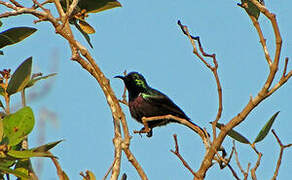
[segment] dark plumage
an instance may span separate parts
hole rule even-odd
[[[167,96],[161,92],[157,90],[150,87],[147,83],[144,77],[140,74],[136,72],[132,72],[124,76],[117,76],[114,78],[119,78],[123,80],[128,91],[129,103],[128,101],[131,116],[139,122],[142,123],[142,117],[152,117],[157,116],[172,115],[181,118],[185,119],[191,122],[189,117]],[[148,121],[148,125],[151,131],[147,133],[148,138],[152,136],[152,129],[157,126],[165,125],[171,122],[178,122],[174,119],[168,120],[170,119],[160,119],[162,120]],[[196,124],[192,123],[196,126]],[[144,128],[141,129],[144,130]]]

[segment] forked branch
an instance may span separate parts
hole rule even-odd
[[[280,148],[280,152],[276,167],[274,174],[272,178],[272,180],[276,180],[276,179],[278,175],[279,169],[281,164],[282,158],[283,153],[284,149],[292,146],[292,144],[283,145],[281,141],[273,129],[272,132],[276,139],[281,149]]]
[[[169,150],[178,157],[186,168],[196,177],[196,175],[194,171],[192,169],[184,159],[181,155],[179,151],[178,141],[177,139],[177,135],[175,134],[173,135],[175,144],[175,150]]]
[[[221,130],[217,138],[216,135],[216,130],[215,126],[221,115],[222,107],[220,109],[220,103],[223,100],[220,100],[221,92],[221,87],[219,82],[219,78],[217,79],[216,70],[215,72],[216,66],[215,55],[210,55],[202,52],[203,56],[205,54],[206,57],[213,57],[214,67],[207,63],[207,61],[199,54],[195,44],[194,40],[197,40],[200,48],[201,44],[197,39],[200,39],[189,34],[187,27],[178,22],[184,34],[186,34],[190,40],[193,47],[193,53],[210,69],[211,69],[215,77],[217,83],[219,98],[219,106],[217,116],[215,120],[212,124],[213,130],[213,140],[212,144],[210,148],[205,156],[200,168],[196,173],[199,176],[195,179],[203,179],[205,176],[207,171],[212,165],[212,161],[216,154],[216,150],[220,147],[228,132],[230,130],[238,125],[245,120],[245,119],[252,110],[266,98],[268,97],[284,84],[285,84],[292,75],[292,70],[286,74],[287,68],[288,60],[285,61],[285,66],[282,77],[276,85],[270,89],[272,83],[275,78],[278,68],[279,63],[282,44],[282,40],[276,18],[274,14],[270,13],[268,9],[264,5],[260,4],[257,0],[250,0],[269,20],[273,28],[276,41],[275,42],[276,46],[275,55],[273,61],[270,57],[266,44],[266,42],[260,27],[256,19],[252,18],[254,25],[258,32],[265,55],[267,62],[268,62],[270,71],[264,84],[262,88],[254,98],[251,97],[250,100],[240,113],[239,113],[226,124]],[[202,48],[199,50],[203,51]]]

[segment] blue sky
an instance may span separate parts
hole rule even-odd
[[[96,34],[90,36],[94,49],[89,50],[109,80],[118,97],[121,97],[124,87],[121,81],[112,77],[125,71],[137,71],[143,74],[151,86],[163,92],[179,105],[194,122],[211,131],[210,121],[214,120],[218,106],[216,84],[211,72],[192,53],[192,47],[176,23],[180,20],[189,27],[191,34],[200,36],[206,52],[215,53],[219,64],[219,74],[223,90],[223,113],[220,122],[226,123],[239,112],[248,102],[250,95],[255,96],[262,86],[267,76],[269,70],[255,29],[245,11],[237,6],[238,1],[208,1],[200,0],[168,1],[164,0],[128,1],[121,0],[122,7],[90,15],[88,21],[96,30]],[[3,20],[2,30],[17,26],[30,26],[39,29],[36,33],[21,43],[3,49],[6,55],[0,57],[0,67],[15,69],[26,57],[33,56],[33,71],[47,73],[57,72],[52,88],[45,96],[29,103],[33,109],[38,122],[40,110],[44,107],[58,115],[58,125],[49,122],[46,127],[46,143],[62,139],[66,140],[51,151],[57,156],[62,167],[71,179],[81,179],[79,172],[89,169],[94,172],[98,180],[103,177],[113,160],[113,126],[112,117],[102,92],[96,81],[76,63],[70,60],[70,50],[66,41],[56,34],[50,24],[45,22],[34,25],[32,16],[26,15]],[[177,134],[182,155],[193,168],[197,170],[204,155],[204,148],[199,137],[187,128],[177,124],[171,124],[154,130],[153,138],[142,137],[132,134],[131,149],[150,179],[192,179],[192,176],[175,156],[169,150],[174,148],[173,133]],[[292,83],[288,83],[259,105],[236,130],[253,141],[264,124],[276,111],[281,111],[273,126],[283,143],[292,143],[291,117]],[[276,80],[281,76],[285,57],[291,57],[292,47],[291,1],[284,0],[279,2],[266,1],[266,6],[276,14],[283,40],[283,45],[279,70]],[[259,179],[267,179],[272,177],[280,149],[271,132],[265,140],[257,145],[257,149],[264,154],[257,174]],[[248,162],[255,164],[257,156],[249,146],[236,143],[242,166],[246,169]],[[273,32],[268,20],[262,14],[259,19],[262,25],[271,56],[274,55],[274,41]],[[284,151],[282,164],[279,173],[279,179],[288,179],[292,165],[291,148]],[[228,168],[220,170],[216,163],[208,172],[205,179],[217,179],[221,177],[228,179],[234,179]],[[57,179],[55,169],[51,161],[46,160],[41,179]],[[127,173],[129,179],[140,179],[132,166],[124,156],[120,172]],[[127,107],[121,105],[126,114],[130,132],[143,127],[131,118]],[[30,138],[30,147],[38,146],[39,130],[35,127]],[[230,154],[232,141],[227,137],[223,144]],[[85,41],[78,31],[74,30],[77,39],[89,49]],[[46,82],[42,82],[28,92],[35,92],[41,90]],[[242,176],[233,157],[231,164],[241,178]],[[292,69],[291,61],[287,69]],[[14,103],[20,98],[16,96]],[[0,6],[0,12],[5,10]]]

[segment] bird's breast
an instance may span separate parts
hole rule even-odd
[[[129,102],[129,106],[130,112],[132,117],[136,119],[138,122],[142,122],[141,119],[144,115],[144,110],[143,110],[147,104],[145,101],[142,96],[138,96],[138,97],[134,99]]]

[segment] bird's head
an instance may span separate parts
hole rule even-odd
[[[145,79],[142,75],[137,72],[131,72],[124,76],[115,76],[115,78],[119,78],[123,80],[127,89],[128,89],[129,93],[138,93],[138,94],[142,92],[146,92],[147,88],[149,87]]]

